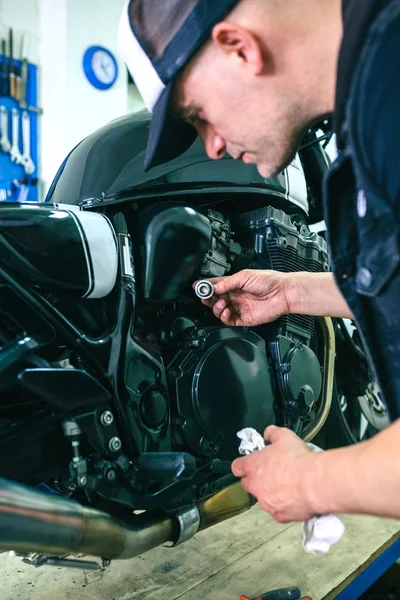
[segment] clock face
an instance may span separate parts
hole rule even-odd
[[[97,50],[92,57],[92,68],[95,75],[100,82],[107,85],[112,84],[115,79],[116,75],[116,65],[112,58],[108,53],[103,50]]]
[[[83,67],[86,77],[93,86],[100,90],[108,90],[115,82],[118,75],[118,65],[113,55],[108,49],[101,46],[90,46],[85,52],[83,58]]]

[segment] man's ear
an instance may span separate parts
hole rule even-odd
[[[259,40],[256,35],[236,24],[224,21],[214,26],[212,33],[212,39],[215,45],[225,53],[237,59],[241,62],[251,67],[256,75],[261,74],[264,68],[264,59],[261,46]]]

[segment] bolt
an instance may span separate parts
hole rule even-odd
[[[178,372],[176,370],[172,370],[170,374],[172,376],[170,377],[177,378],[178,376]]]
[[[268,365],[272,365],[273,364],[273,360],[270,358],[267,359]]]
[[[85,487],[87,485],[88,481],[88,480],[87,476],[83,475],[78,478],[78,483],[80,487]]]
[[[114,481],[116,478],[116,474],[115,470],[111,469],[109,469],[106,474],[106,477],[108,481]]]
[[[199,329],[198,332],[197,332],[200,337],[202,337],[206,335],[206,333],[205,329]]]
[[[121,448],[121,441],[118,437],[114,437],[110,439],[109,443],[109,447],[110,451],[115,452],[119,451]]]
[[[113,414],[109,411],[104,411],[106,412],[103,412],[100,419],[103,426],[108,426],[112,424],[114,420]]]
[[[210,456],[214,454],[218,451],[219,445],[219,444],[214,441],[215,440],[204,438],[203,437],[200,443],[201,450],[205,455]]]

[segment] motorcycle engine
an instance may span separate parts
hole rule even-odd
[[[0,340],[13,366],[4,370],[1,408],[6,430],[11,418],[21,432],[23,425],[16,412],[22,404],[29,424],[28,406],[37,417],[33,429],[41,444],[32,444],[28,435],[8,467],[13,477],[44,480],[50,468],[58,472],[72,438],[82,435],[82,456],[64,476],[63,486],[88,487],[94,492],[132,506],[149,508],[149,498],[137,497],[154,482],[171,482],[181,468],[166,467],[165,456],[185,456],[205,480],[213,458],[231,462],[237,455],[237,431],[250,426],[261,432],[271,423],[287,426],[301,434],[302,427],[312,420],[321,397],[322,377],[313,317],[287,315],[270,324],[254,327],[226,327],[197,298],[192,288],[194,280],[229,275],[244,269],[271,269],[284,272],[329,270],[326,241],[310,231],[302,215],[288,215],[272,206],[242,213],[226,203],[222,212],[174,201],[137,205],[129,220],[119,211],[101,215],[56,207],[16,208],[18,219],[8,218],[7,240],[14,249],[15,260],[7,266],[27,286],[20,297],[11,285],[3,285],[1,310],[10,324]],[[42,221],[47,225],[44,232],[70,247],[61,253],[66,268],[55,270],[46,253],[27,241],[28,222],[33,240]],[[92,262],[87,260],[77,222],[101,221],[102,227],[87,228],[87,240]],[[40,448],[48,443],[61,449],[62,457],[47,458]],[[33,297],[29,284],[38,280],[26,266],[28,260],[42,276]],[[134,487],[128,492],[122,482],[117,493],[116,474],[129,476]],[[65,444],[54,443],[52,436],[64,419]],[[93,279],[108,284],[102,289],[91,286],[92,272],[101,274]],[[16,439],[2,435],[3,454]],[[165,506],[166,498],[160,494],[150,506]],[[24,451],[27,443],[38,450],[27,457]],[[96,298],[87,301],[88,290],[94,289]],[[80,434],[71,433],[71,423],[78,425]],[[32,343],[39,349],[32,354]]]
[[[285,315],[273,324],[254,328],[226,328],[194,295],[185,290],[174,303],[158,309],[161,350],[167,369],[171,418],[172,450],[188,450],[197,456],[231,460],[237,456],[238,442],[236,432],[245,427],[253,427],[262,432],[266,426],[276,423],[291,427],[299,432],[307,419],[311,418],[320,398],[322,383],[321,367],[313,345],[315,318],[298,315]],[[280,210],[269,207],[230,217],[210,209],[205,213],[211,226],[211,237],[205,257],[197,272],[198,278],[216,277],[234,273],[243,269],[272,269],[285,272],[298,271],[325,271],[329,269],[327,246],[323,238],[311,232],[302,218],[297,221]]]

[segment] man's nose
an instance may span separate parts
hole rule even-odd
[[[220,135],[216,134],[212,128],[208,126],[200,131],[199,130],[199,134],[204,144],[207,155],[213,160],[217,160],[222,158],[226,153],[226,142]]]

